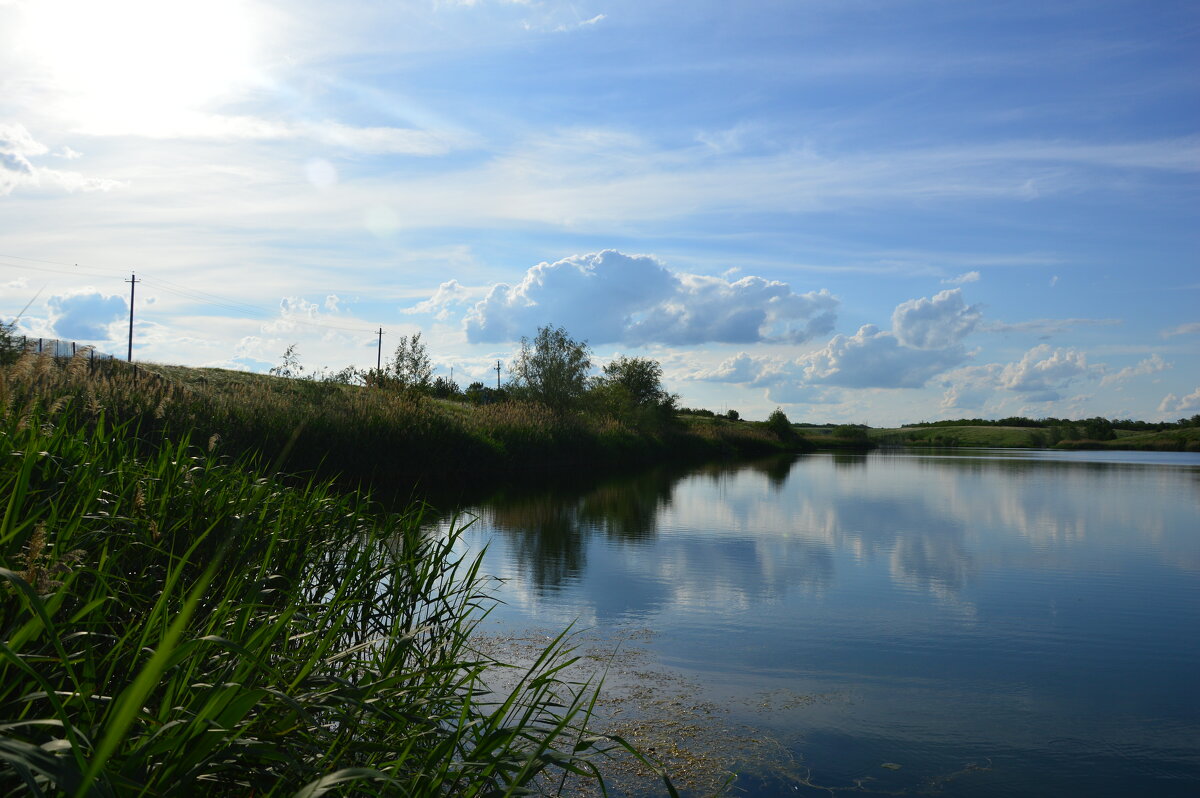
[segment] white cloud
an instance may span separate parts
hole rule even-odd
[[[865,325],[853,336],[836,335],[824,348],[802,358],[804,382],[815,384],[824,384],[850,388],[918,388],[924,386],[934,375],[960,364],[967,358],[961,346],[953,346],[943,349],[919,349],[905,346],[896,335],[880,330],[873,325]]]
[[[0,195],[7,195],[21,182],[36,182],[35,169],[28,157],[45,153],[47,148],[35,140],[23,125],[7,124],[0,124]]]
[[[106,191],[123,186],[120,181],[87,177],[77,172],[55,170],[36,166],[30,159],[48,153],[48,148],[36,140],[22,124],[2,123],[0,127],[0,196],[11,194],[19,185],[38,186],[44,181],[55,184],[69,192],[82,191]]]
[[[1104,377],[1101,381],[1102,387],[1123,382],[1137,376],[1142,376],[1160,372],[1173,367],[1169,364],[1159,354],[1155,353],[1136,364]]]
[[[996,395],[1000,373],[1004,370],[1002,365],[995,363],[977,366],[967,366],[947,373],[941,383],[945,390],[941,404],[942,408],[948,410],[958,408],[981,408]]]
[[[731,358],[726,359],[712,369],[703,369],[688,374],[685,378],[694,380],[758,385],[767,384],[786,375],[787,363],[775,359],[752,356],[743,351]]]
[[[472,302],[478,301],[487,292],[486,288],[469,287],[461,285],[457,280],[452,279],[440,284],[433,296],[413,306],[400,310],[405,314],[429,313],[439,321],[446,321],[451,318],[455,309]]]
[[[1182,324],[1164,331],[1161,333],[1162,337],[1167,338],[1182,335],[1195,334],[1200,333],[1200,322],[1191,322]]]
[[[923,387],[936,375],[963,363],[969,357],[960,342],[977,324],[981,315],[978,309],[964,305],[958,288],[927,298],[907,301],[898,305],[893,314],[893,332],[883,331],[874,325],[863,325],[854,336],[836,335],[823,347],[789,362],[751,356],[743,352],[712,369],[691,372],[689,379],[734,383],[767,388],[767,398],[777,402],[823,403],[837,401],[837,389],[890,389]]]
[[[126,319],[129,311],[128,301],[123,297],[105,294],[91,287],[73,292],[52,296],[45,302],[49,315],[49,325],[55,335],[65,340],[88,341],[107,341],[114,338],[112,330],[113,325]]]
[[[1011,332],[1036,334],[1042,337],[1047,337],[1065,332],[1074,327],[1105,326],[1116,326],[1124,323],[1119,319],[1102,319],[1068,318],[1066,319],[1036,319],[1013,323],[999,322],[986,323],[979,326],[981,331],[1007,333]]]
[[[1158,408],[1159,412],[1172,413],[1200,411],[1200,386],[1195,391],[1181,398],[1172,393],[1169,394],[1163,399]]]
[[[961,285],[977,282],[982,278],[979,271],[969,271],[952,278],[947,278],[940,281],[944,284]]]
[[[591,18],[572,24],[565,23],[560,25],[555,28],[555,32],[565,32],[581,28],[592,26],[597,24],[606,18],[605,14],[601,13],[596,15]]]
[[[268,141],[306,140],[358,153],[377,155],[397,154],[420,156],[441,155],[469,143],[470,137],[454,132],[435,132],[418,129],[380,126],[357,127],[330,120],[297,122],[275,121],[252,116],[215,114],[195,111],[183,111],[169,115],[150,119],[107,118],[90,122],[82,129],[90,135],[107,136],[138,136],[155,139],[233,140]]]
[[[1051,348],[1048,344],[1041,344],[1027,351],[1020,360],[1004,364],[996,363],[969,366],[946,373],[940,383],[945,390],[941,404],[943,409],[968,408],[981,408],[992,402],[1003,403],[1012,399],[1030,403],[1044,403],[1063,399],[1064,392],[1078,381],[1100,378],[1107,368],[1102,364],[1089,365],[1085,354],[1074,349]],[[1101,384],[1110,384],[1137,375],[1153,373],[1171,367],[1156,354],[1134,366],[1104,378]],[[1082,397],[1074,397],[1072,401],[1082,401]]]
[[[496,284],[465,314],[464,325],[470,342],[498,342],[514,340],[546,324],[563,325],[574,335],[595,344],[606,343],[692,345],[710,342],[745,343],[768,341],[800,342],[832,330],[838,300],[826,290],[796,294],[788,284],[751,276],[732,281],[723,278],[673,272],[655,258],[608,250],[533,266],[518,285]],[[446,309],[463,301],[465,289],[454,283],[441,286],[436,295],[414,307],[413,311],[433,312],[444,319]]]
[[[963,301],[960,288],[940,292],[931,299],[924,298],[907,301],[896,307],[892,317],[892,331],[900,343],[906,346],[919,349],[943,349],[956,345],[976,328],[982,316],[977,306],[966,306]]]
[[[1021,361],[1007,364],[999,374],[998,383],[1003,388],[1024,394],[1029,401],[1055,401],[1061,398],[1060,392],[1076,379],[1096,375],[1104,368],[1100,366],[1089,366],[1085,355],[1074,349],[1052,349],[1048,344],[1041,344],[1026,352]]]

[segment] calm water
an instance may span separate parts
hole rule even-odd
[[[950,795],[1200,795],[1200,455],[997,450],[905,451],[864,455],[813,455],[741,466],[655,472],[575,489],[497,498],[471,511],[481,519],[471,534],[472,545],[489,544],[485,569],[505,580],[493,623],[513,629],[559,627],[576,620],[601,636],[651,629],[643,644],[662,667],[685,676],[705,700],[726,707],[731,722],[750,724],[810,771],[809,785],[746,776],[738,785],[755,795],[829,795],[810,786]]]

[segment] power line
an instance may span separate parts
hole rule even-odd
[[[273,311],[189,287],[163,278],[158,277],[148,279],[139,277],[138,281],[156,289],[201,304],[256,317],[263,322],[280,320],[318,328],[357,333],[374,333],[371,329],[332,324],[285,314],[277,316]],[[111,279],[116,279],[117,273],[108,274],[79,269],[77,265],[54,261],[0,253],[0,259],[16,259],[44,265],[35,266],[15,263],[0,263],[7,267],[43,272]],[[48,268],[47,265],[73,267],[69,270]]]

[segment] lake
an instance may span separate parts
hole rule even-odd
[[[831,795],[849,791],[977,796],[1040,795],[1200,795],[1200,454],[909,449],[859,455],[819,454],[686,470],[663,468],[623,478],[496,497],[469,510],[478,520],[467,536],[469,547],[487,546],[483,570],[504,580],[485,633],[537,641],[574,622],[586,646],[621,643],[609,662],[611,688],[620,699],[608,717],[673,735],[741,773],[734,787],[753,796]],[[669,758],[671,741],[650,737],[655,751]],[[652,789],[625,784],[618,790],[637,795]]]

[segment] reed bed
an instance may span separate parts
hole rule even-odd
[[[597,758],[621,740],[594,737],[585,730],[597,684],[567,682],[561,670],[575,660],[564,635],[511,678],[511,667],[471,650],[471,634],[490,603],[477,559],[462,556],[458,530],[436,535],[423,530],[420,508],[386,514],[357,494],[341,494],[327,480],[282,484],[270,477],[277,467],[251,457],[225,458],[215,437],[192,444],[187,435],[162,436],[212,408],[190,388],[121,371],[96,376],[77,362],[63,368],[28,358],[0,372],[0,496],[6,497],[0,522],[0,792],[42,795],[321,795],[493,796],[552,791],[567,772],[598,780]]]
[[[778,438],[754,424],[694,420],[648,428],[631,426],[619,419],[596,412],[555,413],[536,403],[514,401],[475,407],[400,392],[210,369],[152,366],[149,376],[136,383],[121,364],[106,378],[112,385],[106,399],[111,414],[142,419],[143,428],[172,425],[220,436],[224,446],[237,451],[289,452],[289,470],[311,469],[378,486],[413,482],[449,484],[490,483],[520,475],[565,467],[587,471],[669,460],[695,460],[774,453],[782,448]],[[143,394],[152,384],[166,396],[157,404]]]

